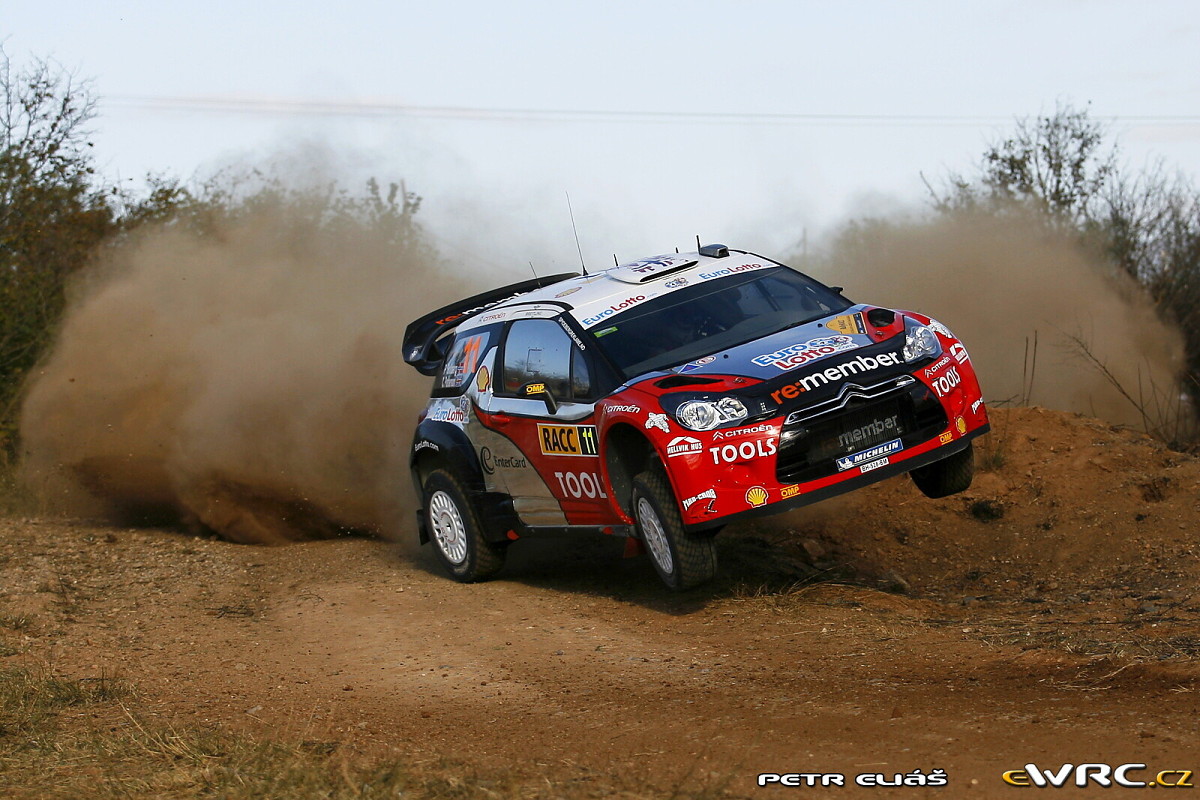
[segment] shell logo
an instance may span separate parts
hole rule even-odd
[[[956,418],[956,426],[958,431],[960,435],[966,433],[967,427],[965,420],[961,417]]]
[[[488,368],[484,365],[480,370],[477,376],[476,384],[478,392],[484,392],[490,387],[490,374]]]
[[[768,498],[768,493],[766,489],[760,486],[756,486],[749,489],[746,494],[746,502],[753,507],[759,507],[765,504]]]

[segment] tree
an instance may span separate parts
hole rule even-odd
[[[36,60],[21,70],[14,67],[7,54],[0,47],[0,452],[11,443],[14,409],[22,379],[43,353],[64,305],[64,289],[68,276],[85,266],[98,244],[112,231],[116,218],[111,196],[95,185],[88,125],[95,115],[96,102],[90,87],[48,60]]]

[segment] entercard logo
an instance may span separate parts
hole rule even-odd
[[[1113,766],[1101,763],[1084,763],[1077,765],[1067,763],[1053,769],[1041,768],[1034,764],[1026,764],[1024,768],[1005,771],[1001,777],[1004,782],[1014,787],[1048,787],[1057,788],[1068,786],[1085,787],[1092,784],[1102,787],[1147,788],[1161,787],[1172,788],[1193,788],[1193,770],[1172,769],[1150,772],[1146,764],[1130,763]]]

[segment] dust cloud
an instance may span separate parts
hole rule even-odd
[[[1180,398],[1179,381],[1185,352],[1179,332],[1163,321],[1131,282],[1119,280],[1104,267],[1102,257],[1083,248],[1076,239],[1034,219],[1017,215],[988,216],[964,214],[927,219],[894,219],[857,222],[843,228],[816,263],[808,265],[814,275],[832,284],[843,285],[851,299],[927,313],[945,324],[967,344],[987,401],[1040,406],[1081,413],[1169,436],[1190,417]]]
[[[96,504],[142,518],[162,513],[207,527],[234,541],[267,542],[332,535],[343,529],[366,529],[388,536],[411,526],[412,494],[406,457],[416,415],[428,396],[428,381],[402,362],[403,330],[411,320],[474,289],[460,271],[449,279],[424,248],[401,248],[367,226],[315,224],[305,210],[276,204],[197,235],[165,226],[146,231],[112,249],[72,300],[54,350],[29,386],[21,421],[27,476],[53,509],[79,510]]]

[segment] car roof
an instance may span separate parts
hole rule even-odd
[[[695,252],[665,254],[644,258],[585,275],[569,278],[504,301],[463,322],[458,328],[462,331],[513,319],[553,317],[566,311],[585,329],[595,327],[617,313],[686,287],[743,272],[782,266],[771,259],[742,251],[735,251],[713,244]]]

